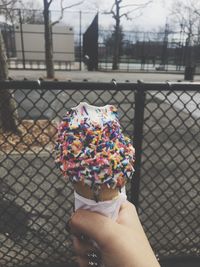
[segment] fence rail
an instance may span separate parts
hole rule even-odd
[[[124,82],[116,82],[115,80],[111,80],[111,82],[90,82],[86,79],[81,82],[75,82],[70,80],[66,81],[46,81],[40,78],[37,80],[8,80],[0,81],[0,90],[11,89],[19,89],[28,90],[32,89],[51,90],[59,90],[57,89],[64,90],[93,90],[91,89],[98,90],[115,90],[119,91],[123,90],[127,91],[128,90],[139,90],[150,91],[191,91],[195,91],[200,92],[200,82],[169,82],[171,81],[163,82],[150,82],[146,83],[141,80],[133,83],[128,81]]]
[[[70,264],[73,253],[69,234],[65,230],[65,224],[73,209],[73,189],[71,185],[63,180],[54,163],[54,145],[56,138],[56,130],[57,124],[68,109],[82,101],[86,101],[94,105],[114,104],[118,107],[120,120],[124,132],[130,136],[136,149],[136,171],[131,183],[127,185],[128,198],[136,205],[140,218],[154,250],[162,260],[181,259],[190,261],[190,267],[192,259],[200,260],[200,227],[199,216],[200,194],[200,101],[200,83],[144,83],[140,81],[136,83],[125,82],[121,83],[105,83],[61,81],[29,80],[19,81],[11,80],[9,81],[0,81],[0,117],[7,114],[2,109],[5,98],[9,96],[15,103],[15,114],[18,118],[18,127],[21,135],[0,131],[0,266],[11,267],[38,266],[61,266],[66,263]]]

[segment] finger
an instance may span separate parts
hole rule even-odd
[[[100,247],[106,245],[106,242],[112,238],[116,238],[116,233],[118,233],[118,229],[119,225],[110,219],[98,213],[89,211],[87,210],[80,209],[75,212],[75,213],[72,218],[70,224],[73,233],[74,233],[78,235],[83,234],[87,236],[91,239],[96,241]]]
[[[92,251],[95,251],[96,250],[94,246],[93,246],[91,242],[85,241],[81,241],[79,238],[75,237],[73,239],[73,245],[75,253],[79,256],[83,256],[81,257],[87,256],[88,253]]]

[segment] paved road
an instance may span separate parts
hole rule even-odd
[[[128,80],[132,82],[134,82],[138,80],[142,80],[146,82],[154,82],[154,81],[158,82],[167,81],[165,80],[174,81],[183,80],[184,78],[183,74],[161,73],[153,72],[155,73],[137,72],[133,73],[111,72],[98,72],[78,71],[57,71],[55,76],[60,80],[64,80],[81,81],[86,78],[89,81],[101,81],[108,82],[112,80],[110,79],[115,79],[116,81],[121,82]],[[29,79],[36,79],[40,77],[45,77],[45,71],[39,70],[10,70],[9,73],[10,77],[17,79],[22,79],[25,77]],[[194,79],[196,81],[200,81],[200,75],[196,75]]]

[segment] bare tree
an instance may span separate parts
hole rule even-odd
[[[198,1],[192,0],[182,1],[178,0],[174,2],[173,2],[171,15],[177,25],[185,35],[185,68],[185,79],[188,80],[186,79],[192,80],[193,78],[195,64],[195,60],[193,52],[193,46],[198,43],[199,39],[199,31],[200,9],[200,4]]]
[[[44,9],[43,10],[44,19],[45,41],[45,56],[46,64],[47,78],[54,78],[54,72],[53,53],[52,34],[52,27],[58,23],[62,20],[64,15],[64,11],[78,5],[82,4],[85,1],[80,1],[73,4],[67,5],[63,4],[65,3],[65,0],[60,0],[60,17],[55,21],[53,23],[50,17],[50,7],[52,3],[55,0],[43,0]]]
[[[18,116],[16,104],[12,90],[6,90],[2,89],[1,91],[0,89],[0,128],[2,128],[4,132],[5,131],[16,133],[19,133],[18,126]],[[16,0],[1,0],[0,4],[1,14],[5,16],[5,20],[13,25],[16,22],[18,22],[16,14],[16,8],[22,7],[23,3],[22,1]],[[0,80],[7,80],[8,78],[8,66],[5,46],[1,31],[0,32]],[[31,0],[26,4],[28,4],[32,2],[32,0]]]
[[[2,13],[5,17],[6,21],[10,21],[13,26],[14,23],[14,19],[15,21],[16,16],[14,16],[14,9],[15,9],[18,2],[17,0],[13,0],[9,1],[5,0],[1,0],[1,15]]]
[[[21,10],[21,21],[24,25],[24,23],[31,24],[44,24],[44,20],[42,11],[42,7],[41,2],[38,2],[34,0],[30,0],[28,1],[22,1],[19,7]]]
[[[5,131],[9,131],[13,132],[18,133],[17,120],[17,113],[16,106],[13,95],[11,90],[5,90],[1,87],[0,94],[0,128],[2,128],[4,132]],[[8,78],[8,67],[6,53],[3,38],[0,30],[0,81],[9,79]],[[6,3],[1,1],[0,8],[7,8],[11,3],[12,5],[12,1],[6,1]]]
[[[52,0],[43,0],[44,7],[43,11],[44,19],[44,30],[45,36],[44,34],[45,44],[45,54],[46,66],[47,78],[54,78],[54,70],[53,57],[53,53],[52,34],[52,27],[50,19],[50,6],[52,2]]]
[[[30,0],[25,0],[27,1],[21,0],[12,0],[8,2],[7,0],[1,0],[2,5],[1,8],[0,13],[4,16],[7,23],[11,23],[11,25],[14,25],[15,23],[19,23],[20,19],[22,23],[43,23],[43,19],[42,12],[39,12],[39,9],[41,9],[41,5],[38,1]],[[19,16],[19,9],[20,11],[21,19]]]
[[[140,12],[152,2],[151,0],[138,4],[134,3],[132,4],[125,4],[126,1],[122,0],[114,0],[114,2],[111,7],[110,11],[105,11],[104,14],[108,14],[112,16],[115,21],[114,32],[114,43],[113,62],[112,67],[113,71],[118,69],[120,50],[121,29],[122,29],[121,24],[121,20],[124,16],[127,20],[132,20],[132,15],[133,13],[138,16],[138,11],[140,16]]]

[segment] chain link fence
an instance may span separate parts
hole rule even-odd
[[[194,45],[187,44],[190,37],[186,33],[182,24],[181,28],[177,31],[170,29],[168,24],[165,25],[165,29],[158,31],[145,31],[137,29],[132,26],[125,24],[122,31],[120,31],[120,46],[118,67],[120,71],[144,71],[157,72],[161,71],[184,72],[185,67],[191,67],[193,73],[200,73],[199,41],[198,34],[193,34]],[[35,69],[42,70],[46,70],[44,42],[44,26],[43,10],[17,9],[5,9],[1,8],[0,12],[3,19],[0,23],[0,29],[2,33],[5,45],[10,69],[26,69],[30,70]],[[89,8],[90,11],[65,10],[61,22],[64,26],[60,27],[56,24],[57,29],[53,27],[52,34],[54,57],[54,66],[55,70],[78,70],[87,69],[87,60],[84,53],[84,35],[97,13]],[[98,17],[98,26],[95,28],[98,33],[97,55],[94,60],[91,55],[90,61],[97,60],[99,70],[110,71],[112,70],[114,50],[114,21],[112,16],[99,12]],[[61,11],[57,10],[51,10],[50,15],[52,24],[60,18]],[[33,47],[31,38],[38,41]],[[188,66],[188,60],[191,62]],[[87,47],[89,51],[91,47]]]
[[[191,257],[200,260],[200,218],[199,214],[200,196],[199,162],[200,156],[200,88],[198,84],[193,83],[179,83],[173,84],[165,83],[153,84],[135,83],[103,83],[44,81],[5,81],[0,83],[0,89],[1,101],[5,91],[10,90],[15,101],[15,108],[17,112],[19,135],[1,131],[0,136],[0,266],[9,267],[42,266],[72,266],[72,246],[70,236],[65,229],[65,224],[73,211],[73,189],[70,183],[64,181],[54,163],[54,149],[57,125],[67,110],[82,101],[95,105],[113,104],[118,107],[121,124],[125,133],[130,136],[136,149],[136,156],[135,177],[127,187],[129,200],[135,203],[141,220],[154,250],[161,260],[166,259]]]

